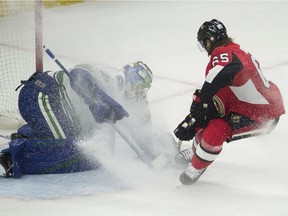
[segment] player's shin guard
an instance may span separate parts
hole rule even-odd
[[[222,146],[218,146],[217,149],[217,151],[212,151],[208,149],[210,148],[206,148],[200,143],[197,147],[197,148],[194,155],[193,155],[191,163],[192,163],[193,167],[197,168],[195,169],[200,169],[208,167],[217,157],[220,153],[222,149]]]
[[[195,153],[193,154],[191,163],[190,163],[185,171],[180,175],[179,179],[182,184],[187,185],[191,185],[197,182],[200,177],[205,171],[210,164],[214,161],[221,151],[221,146],[215,149],[220,149],[220,151],[214,152],[208,150],[203,147],[201,143],[197,146]]]
[[[227,138],[227,137],[231,137],[231,133],[232,133],[231,129],[229,125],[225,120],[221,119],[215,119],[210,121],[205,129],[203,131],[201,136],[199,133],[199,137],[200,142],[197,146],[195,151],[192,157],[191,164],[182,174],[180,177],[180,181],[184,184],[188,185],[196,182],[211,163],[215,160],[222,150],[223,144]]]
[[[229,125],[225,120],[221,119],[214,119],[209,122],[207,126],[203,131],[202,137],[200,143],[197,147],[195,153],[192,158],[192,164],[196,169],[200,169],[204,168],[208,166],[215,160],[222,150],[223,143],[224,143],[227,138],[231,136],[232,131]]]

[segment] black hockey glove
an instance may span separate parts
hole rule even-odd
[[[190,112],[193,117],[197,122],[197,124],[199,127],[203,127],[206,123],[206,121],[208,110],[208,104],[204,103],[202,103],[201,98],[201,91],[198,89],[194,92],[193,97],[193,101],[190,108]]]
[[[188,141],[193,139],[196,134],[195,128],[196,128],[194,124],[195,124],[195,120],[190,113],[189,115],[187,115],[185,119],[180,123],[174,131],[175,136],[179,139],[184,141]]]

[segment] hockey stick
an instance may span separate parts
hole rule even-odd
[[[114,124],[112,126],[115,130],[122,138],[130,147],[138,156],[142,161],[146,163],[149,167],[154,168],[152,163],[150,161],[145,155],[143,151],[143,150],[140,149],[137,144],[134,143],[131,138],[130,138],[126,135],[125,134],[121,129]]]
[[[179,139],[177,143],[177,147],[179,151],[181,147],[183,141]]]
[[[162,156],[161,155],[152,162],[147,158],[142,150],[129,138],[125,134],[125,133],[120,130],[116,125],[112,125],[115,130],[123,139],[138,156],[138,157],[150,167],[157,169],[164,167],[165,166],[161,163],[167,159]],[[48,55],[64,72],[68,77],[70,79],[71,77],[68,70],[67,70],[55,56],[51,51],[52,50],[48,49],[44,44],[43,48]]]
[[[114,124],[113,127],[122,138],[133,150],[139,157],[142,161],[146,163],[149,167],[155,169],[155,170],[159,170],[165,167],[173,162],[174,157],[172,158],[165,154],[161,154],[156,158],[153,160],[150,159],[146,157],[145,152],[141,149],[138,146],[132,138],[126,135],[125,134],[121,129]]]
[[[8,140],[11,140],[11,137],[8,135],[0,135],[0,137]]]
[[[171,158],[164,154],[159,155],[159,156],[152,161],[148,158],[145,156],[145,152],[139,148],[137,144],[134,142],[133,138],[128,137],[130,136],[125,135],[125,133],[121,131],[121,129],[114,124],[113,127],[122,138],[133,150],[143,162],[144,162],[151,168],[158,170],[163,168],[170,164],[172,160]]]
[[[50,50],[51,49],[48,49],[44,44],[43,47],[44,50],[53,61],[54,59],[54,61],[64,72],[69,78],[70,79],[71,77],[68,71],[55,56]]]

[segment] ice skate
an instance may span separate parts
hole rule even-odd
[[[205,172],[206,168],[205,168],[198,170],[191,166],[193,165],[189,164],[188,168],[181,174],[179,178],[180,182],[184,185],[190,185],[195,184],[203,173]]]
[[[5,168],[1,163],[0,166],[0,177],[6,177],[7,176],[7,172]]]
[[[6,154],[0,153],[0,177],[6,178],[7,177],[11,176],[12,171],[12,167],[11,158],[9,154]]]
[[[192,154],[192,147],[179,152],[175,157],[175,159],[174,157],[175,163],[183,165],[184,163],[185,165],[191,162]]]

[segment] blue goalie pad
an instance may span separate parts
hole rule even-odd
[[[84,99],[84,101],[89,107],[93,115],[95,120],[99,123],[107,122],[111,122],[115,123],[117,121],[129,116],[126,110],[117,102],[99,88],[97,81],[90,73],[90,72],[82,68],[75,68],[70,71],[71,78],[70,76],[70,83],[72,88],[78,95]]]
[[[35,135],[31,127],[27,124],[26,124],[22,126],[17,130],[17,132],[18,134],[23,137],[27,138],[31,137],[35,137]]]
[[[24,133],[24,136],[42,139],[49,139],[53,138],[58,139],[63,139],[67,138],[72,139],[78,138],[81,134],[81,129],[78,124],[77,117],[73,112],[66,109],[66,102],[60,93],[61,88],[54,79],[45,72],[43,73],[34,73],[27,81],[23,82],[25,84],[20,91],[19,96],[18,105],[21,116],[28,124],[31,130],[30,132],[26,127],[18,134]]]
[[[21,177],[24,174],[52,174],[69,173],[85,171],[91,170],[99,168],[100,164],[96,159],[89,158],[73,141],[69,140],[40,140],[20,139],[16,139],[9,142],[9,149],[2,150],[2,152],[10,152],[13,165],[12,172],[12,177],[17,178]]]

